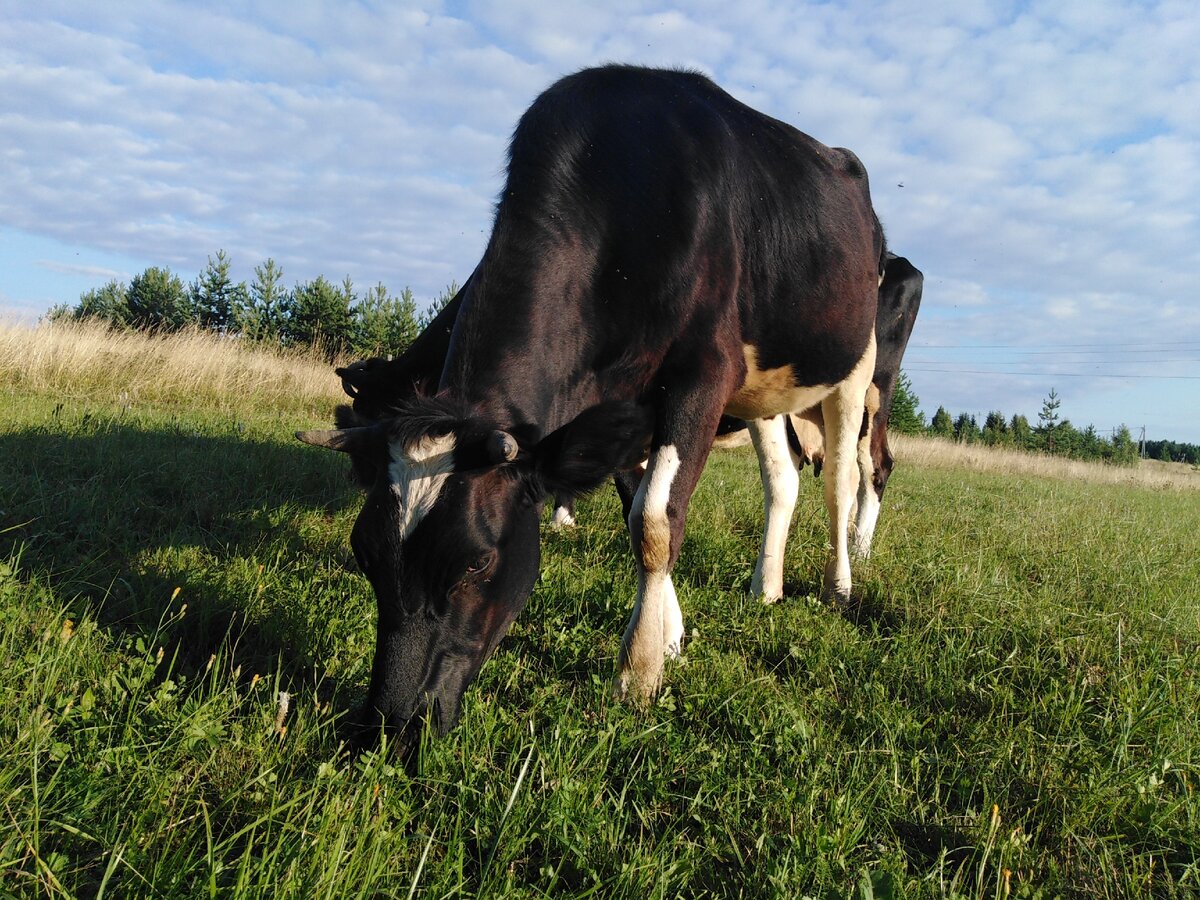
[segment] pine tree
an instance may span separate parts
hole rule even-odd
[[[234,284],[230,276],[230,262],[223,249],[217,252],[216,257],[209,256],[206,267],[192,286],[192,303],[196,320],[205,329],[223,333],[235,327],[237,312],[247,304],[248,291],[244,283]]]
[[[355,325],[354,353],[363,356],[390,356],[402,354],[418,335],[415,300],[411,290],[406,287],[399,297],[390,296],[383,283],[379,283],[366,293],[354,309]]]
[[[286,310],[287,291],[282,285],[283,272],[271,257],[254,268],[255,277],[248,289],[245,303],[235,312],[237,329],[248,338],[259,341],[279,341]]]
[[[182,328],[192,320],[193,310],[189,294],[180,278],[165,268],[151,267],[132,279],[126,292],[130,323],[133,327],[141,329],[173,331]]]
[[[954,437],[954,424],[948,412],[943,406],[939,406],[931,421],[929,429],[929,433],[936,436],[947,437]]]
[[[1052,387],[1043,404],[1042,410],[1038,414],[1039,424],[1037,432],[1041,439],[1042,447],[1052,454],[1055,452],[1055,432],[1059,422],[1058,410],[1062,402]]]
[[[94,319],[107,322],[118,327],[128,326],[132,321],[128,303],[127,288],[114,279],[101,287],[88,290],[81,295],[79,303],[73,310],[71,314],[74,319]]]
[[[1115,464],[1125,466],[1134,466],[1138,460],[1138,444],[1133,440],[1128,427],[1123,424],[1114,433],[1111,444],[1111,461]]]
[[[446,287],[417,318],[418,333],[424,330],[454,298],[462,287],[455,281],[451,281]]]
[[[331,360],[350,346],[352,338],[352,316],[350,306],[353,294],[347,279],[341,291],[321,275],[312,281],[296,285],[290,294],[286,306],[286,317],[281,331],[284,342],[290,345],[321,346]]]
[[[901,433],[920,434],[925,430],[925,421],[919,409],[919,400],[914,391],[909,377],[901,369],[899,373],[892,397],[889,419],[889,428]]]

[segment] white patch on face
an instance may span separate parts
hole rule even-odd
[[[455,438],[453,433],[437,437],[426,435],[407,448],[391,447],[392,461],[388,467],[391,488],[399,503],[401,540],[405,540],[433,507],[448,476],[453,471],[454,461]]]

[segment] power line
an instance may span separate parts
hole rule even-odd
[[[1178,375],[1159,375],[1104,373],[1035,372],[995,371],[943,368],[914,367],[904,366],[905,372],[989,375],[1002,375],[1047,378],[1071,377],[1088,378],[1107,378],[1119,380],[1129,379],[1200,380],[1200,376]]]
[[[1188,347],[1149,349],[1124,349],[1120,348],[1088,350],[1031,350],[1011,349],[1011,353],[1026,355],[1043,355],[1066,356],[1089,355],[1102,355],[1106,357],[1114,355],[1147,355],[1152,356],[1164,353],[1191,352],[1200,351],[1200,344],[1195,349]],[[913,348],[925,352],[935,352],[939,351],[962,352],[981,348],[960,347],[954,346],[926,347],[917,347]]]
[[[1191,358],[1176,358],[1145,360],[1127,360],[1126,363],[1143,364],[1153,363],[1157,364],[1200,363],[1200,356]],[[1020,360],[999,360],[993,361],[974,359],[969,361],[973,364],[992,365],[1008,365],[1014,363],[1021,364]],[[956,360],[926,360],[918,357],[911,360],[915,364],[926,364],[937,365],[952,364]],[[1092,364],[1099,365],[1109,362],[1108,360],[1092,359],[1070,360],[1073,364]]]
[[[1200,346],[1200,340],[1193,339],[1189,340],[1171,341],[1119,342],[1063,344],[1039,344],[1035,345],[1003,344],[982,345],[972,344],[939,344],[913,343],[909,346],[925,349],[955,349],[968,350],[991,349],[1007,349],[1028,350],[1032,352],[1052,352],[1058,349],[1069,348],[1094,348],[1098,350],[1143,347],[1149,350],[1156,347],[1191,345]]]

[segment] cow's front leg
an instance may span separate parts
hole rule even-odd
[[[652,697],[660,688],[664,657],[679,655],[683,633],[682,615],[670,576],[682,540],[685,510],[695,479],[680,479],[684,467],[677,446],[668,444],[654,450],[632,501],[628,522],[632,546],[638,570],[638,598],[623,638],[617,676],[617,692],[620,697],[631,693],[642,699]]]
[[[785,415],[778,415],[770,418],[753,420],[748,425],[759,462],[761,479],[764,491],[765,530],[761,549],[750,587],[751,594],[771,604],[783,597],[783,564],[790,524],[798,493],[799,472],[788,446]]]

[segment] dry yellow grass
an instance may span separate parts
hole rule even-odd
[[[89,399],[131,403],[202,404],[210,408],[233,412],[248,407],[306,414],[328,420],[335,405],[346,400],[330,363],[311,352],[281,352],[196,330],[164,335],[116,331],[99,324],[83,322],[43,323],[36,327],[0,322],[0,389],[58,395],[65,399]],[[1015,473],[1157,488],[1200,489],[1200,470],[1186,465],[1145,461],[1131,469],[976,445],[963,445],[937,438],[891,434],[891,442],[901,465]]]
[[[1144,460],[1134,467],[1122,467],[975,444],[963,444],[940,438],[890,433],[889,440],[900,466],[910,465],[920,468],[965,468],[979,471],[1020,474],[1167,489],[1200,489],[1200,471],[1191,465]]]
[[[0,322],[0,385],[9,390],[59,394],[65,399],[95,398],[116,402],[197,403],[225,410],[251,406],[315,412],[325,417],[345,397],[329,362],[310,353],[272,351],[195,329],[166,335],[116,331],[94,322],[43,323],[35,327]]]

